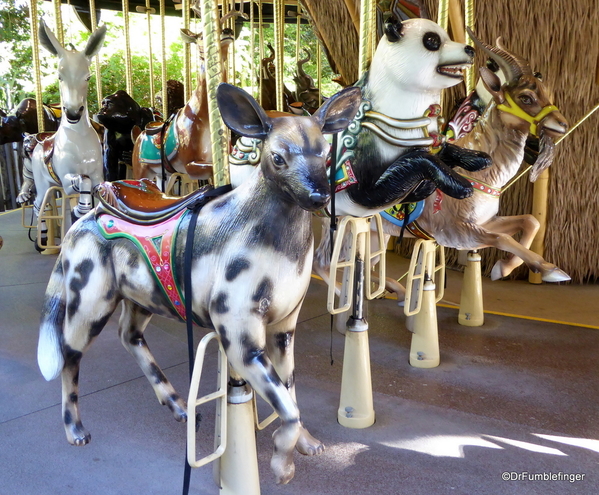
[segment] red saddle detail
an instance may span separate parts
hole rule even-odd
[[[186,322],[186,314],[184,300],[175,277],[172,252],[180,221],[188,211],[179,211],[177,214],[157,224],[142,226],[110,214],[104,213],[98,216],[97,221],[103,234],[107,239],[120,237],[127,238],[134,242],[144,257],[148,266],[159,284],[163,292],[168,298],[173,308],[182,320]]]

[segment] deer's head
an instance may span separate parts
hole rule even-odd
[[[58,75],[60,92],[63,111],[68,123],[73,124],[79,122],[86,108],[88,86],[88,82],[91,76],[90,69],[91,60],[100,50],[104,42],[106,31],[105,25],[98,28],[89,38],[83,52],[79,52],[75,48],[65,49],[52,32],[41,19],[39,29],[39,37],[41,45],[59,59],[58,68]]]
[[[253,97],[241,89],[224,83],[218,87],[217,99],[223,120],[230,129],[239,135],[262,140],[263,144],[260,167],[267,184],[272,192],[308,211],[320,210],[328,203],[331,193],[326,172],[326,164],[330,146],[322,133],[335,133],[344,130],[349,124],[357,112],[361,99],[361,89],[353,87],[345,89],[330,98],[310,117],[289,117],[269,118]]]

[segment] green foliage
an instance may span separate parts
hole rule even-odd
[[[24,97],[34,97],[34,72],[31,65],[32,53],[30,42],[30,24],[27,0],[0,0],[0,108],[12,109]],[[102,17],[107,26],[107,34],[104,46],[99,55],[103,97],[121,89],[126,89],[126,63],[122,13],[107,15],[103,12]],[[235,44],[235,62],[236,76],[235,83],[248,89],[253,85],[257,89],[257,81],[260,65],[258,45],[258,29],[255,30],[254,47],[250,47],[250,35],[249,24],[247,22]],[[139,51],[132,56],[131,62],[133,81],[132,97],[143,106],[153,106],[154,102],[150,101],[149,59]],[[295,90],[293,77],[297,69],[296,60],[296,24],[290,24],[285,26],[285,83],[289,89]],[[42,74],[50,83],[44,82],[43,99],[45,103],[58,103],[60,99],[58,82],[55,78],[55,59],[47,55],[42,47]],[[183,44],[178,40],[167,45],[167,79],[183,80]],[[318,41],[309,25],[301,25],[300,45],[310,50],[312,59],[302,67],[317,82],[316,58]],[[154,92],[161,91],[161,61],[158,36],[153,35],[154,56],[151,62],[154,73]],[[75,29],[65,29],[65,43],[71,43],[81,51],[91,34],[80,27]],[[332,72],[322,53],[322,86],[324,95],[329,96],[339,90],[339,86],[330,81]],[[96,72],[92,63],[92,75],[89,86],[88,108],[91,114],[97,112],[99,103],[96,94]],[[147,43],[143,34],[141,40],[135,38],[142,25],[145,30],[145,19],[136,16],[136,22],[131,29],[133,46],[143,46]],[[274,43],[273,25],[264,27],[264,41]],[[46,17],[49,26],[53,26],[52,14],[43,14],[44,7],[48,11],[48,2],[39,1],[41,15]],[[192,46],[192,60],[196,57],[196,47]],[[251,71],[252,57],[255,65],[255,74]],[[306,55],[302,49],[300,59]],[[269,53],[265,47],[265,56]]]
[[[27,3],[18,4],[13,0],[0,0],[0,108],[11,110],[14,105],[27,95],[23,88],[23,82],[31,78],[31,68],[32,50],[29,42],[30,32],[30,24]]]

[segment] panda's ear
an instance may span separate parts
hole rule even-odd
[[[399,21],[396,17],[392,16],[386,21],[385,27],[385,33],[389,42],[395,43],[401,39],[403,35],[403,23]]]

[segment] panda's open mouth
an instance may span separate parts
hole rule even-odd
[[[463,78],[463,70],[467,68],[472,64],[468,63],[463,63],[461,64],[457,64],[438,66],[437,68],[437,72],[443,75],[450,77],[459,79]]]

